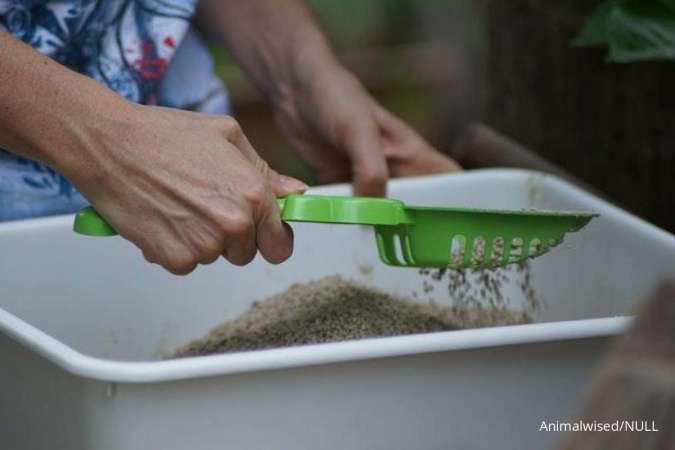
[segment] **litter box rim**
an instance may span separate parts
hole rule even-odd
[[[278,370],[422,354],[552,342],[613,336],[623,333],[633,319],[629,316],[517,325],[378,338],[225,354],[209,355],[157,361],[121,361],[94,357],[81,353],[0,308],[0,331],[73,375],[94,380],[119,383],[153,383],[274,370]]]
[[[92,357],[79,352],[6,311],[0,309],[0,332],[73,375],[95,380],[122,383],[151,383],[229,375],[241,373],[306,367],[308,366],[419,354],[456,351],[515,345],[528,345],[547,342],[607,337],[623,333],[632,317],[624,316],[528,324],[391,337],[296,347],[158,361],[121,361]],[[518,169],[485,169],[453,174],[410,178],[391,182],[392,186],[403,184],[411,188],[441,182],[448,177],[461,178],[483,178],[511,181],[515,178],[531,181],[544,181],[560,191],[566,191],[572,195],[584,197],[590,208],[605,217],[621,221],[625,224],[640,229],[646,237],[671,244],[675,241],[675,236],[552,175]],[[0,233],[13,233],[29,229],[56,227],[71,228],[74,215],[53,217],[1,223]],[[314,190],[323,194],[341,193],[346,185],[334,185]]]

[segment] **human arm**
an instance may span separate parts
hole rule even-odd
[[[366,91],[358,80],[340,64],[306,6],[299,0],[249,0],[245,2],[234,0],[201,0],[197,13],[197,23],[207,35],[225,45],[272,105],[279,124],[289,140],[314,170],[320,182],[333,182],[353,179],[357,194],[383,195],[388,176],[403,176],[459,170],[458,165],[434,149],[412,129],[378,104]]]
[[[292,248],[292,233],[280,220],[274,197],[304,191],[304,185],[298,181],[277,175],[259,158],[234,119],[131,103],[93,80],[72,71],[46,57],[4,32],[0,34],[0,145],[17,154],[42,162],[66,176],[122,235],[138,246],[149,261],[158,263],[174,273],[187,274],[199,263],[211,263],[222,254],[235,265],[250,262],[258,249],[270,262],[281,262],[290,255]]]

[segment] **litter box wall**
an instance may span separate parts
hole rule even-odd
[[[204,334],[209,328],[244,311],[252,301],[286,289],[290,283],[339,273],[404,296],[418,291],[420,302],[428,299],[416,270],[391,268],[379,264],[371,230],[357,227],[295,225],[297,247],[291,261],[275,268],[259,260],[243,269],[221,264],[199,269],[195,275],[179,279],[145,263],[137,250],[121,239],[88,239],[72,234],[70,217],[0,224],[0,384],[0,435],[12,450],[55,447],[74,449],[181,449],[262,448],[331,449],[547,448],[557,436],[538,432],[540,421],[562,419],[576,412],[580,394],[608,336],[624,325],[611,317],[631,313],[632,305],[667,275],[675,257],[674,237],[556,179],[520,171],[495,170],[392,182],[391,195],[411,203],[506,208],[542,207],[595,210],[603,215],[581,232],[568,238],[562,246],[533,262],[533,284],[545,303],[534,325],[421,335],[173,361],[156,360],[187,341]],[[319,193],[347,194],[347,186],[318,189]],[[443,285],[437,285],[430,295],[443,302]],[[513,285],[513,306],[522,301]]]
[[[165,449],[170,450],[275,449],[379,450],[438,449],[454,448],[497,449],[549,448],[559,434],[538,432],[541,421],[562,419],[575,408],[589,370],[605,347],[604,339],[585,340],[491,348],[345,363],[150,384],[97,382],[73,376],[16,345],[11,355],[14,363],[0,374],[0,381],[18,388],[3,392],[0,414],[3,447],[14,449],[131,450]],[[23,383],[12,383],[15,376],[23,377]],[[2,355],[8,346],[0,344]]]

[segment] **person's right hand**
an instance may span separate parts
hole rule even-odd
[[[233,264],[242,265],[249,263],[259,251],[266,260],[278,264],[291,256],[293,243],[292,231],[288,225],[282,222],[275,198],[304,191],[307,187],[298,180],[277,174],[259,157],[235,120],[230,117],[208,115],[166,108],[126,104],[122,110],[98,125],[81,141],[89,148],[87,161],[73,173],[64,173],[117,231],[140,248],[148,261],[159,264],[174,274],[188,274],[199,264],[210,264],[222,255]]]

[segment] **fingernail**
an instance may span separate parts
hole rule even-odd
[[[294,178],[283,175],[279,175],[279,181],[282,187],[290,191],[297,192],[303,192],[308,189],[308,185],[301,181]]]

